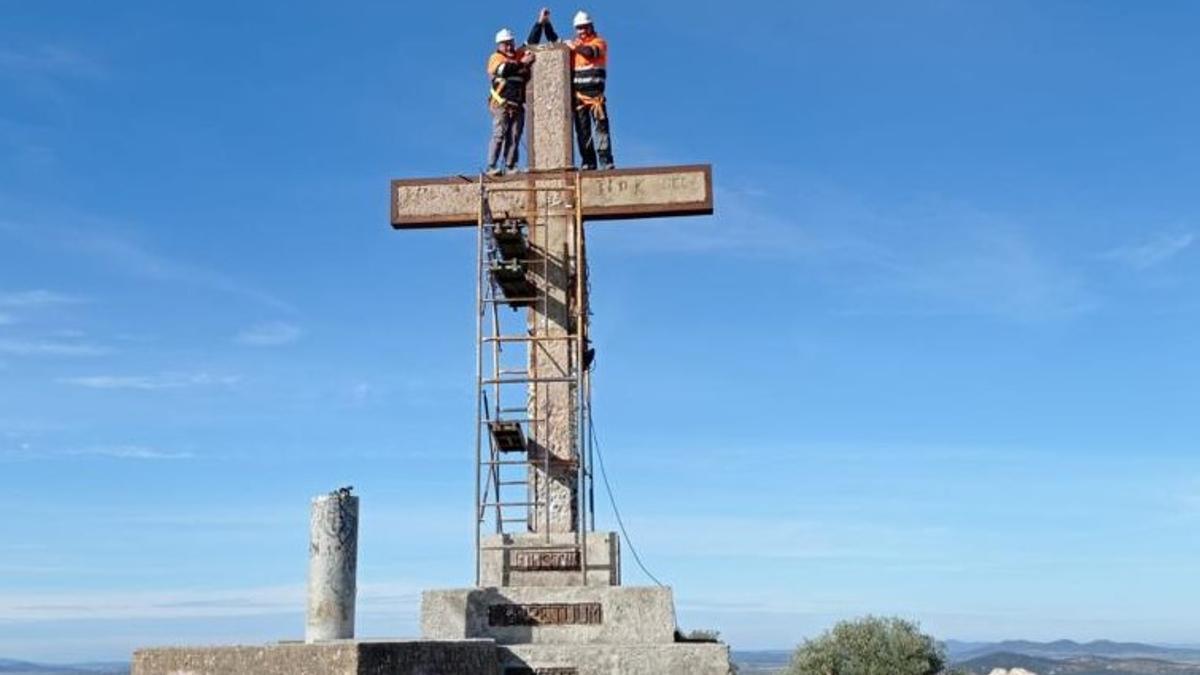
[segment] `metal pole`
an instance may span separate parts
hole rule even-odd
[[[494,341],[492,355],[493,360],[492,367],[495,382],[494,389],[495,400],[494,405],[496,412],[494,418],[498,420],[501,416],[502,404],[500,399],[502,386],[499,381],[499,375],[502,346],[499,341]],[[501,502],[501,479],[498,467],[493,469],[491,474],[493,481],[495,495],[497,502]],[[491,307],[493,335],[500,335],[498,305],[492,303]],[[495,526],[496,534],[503,534],[503,522],[502,509],[498,506],[496,510],[496,521]],[[489,435],[489,448],[492,459],[496,459],[497,450]],[[488,288],[490,293],[491,287],[489,283]]]
[[[584,277],[585,255],[582,210],[581,175],[577,170],[574,174],[574,189],[575,297],[576,325],[575,332],[579,339],[574,342],[576,377],[575,387],[576,403],[574,436],[575,442],[574,452],[577,460],[576,493],[576,540],[580,550],[582,585],[588,586],[588,569],[585,484],[586,464],[583,448],[584,398],[583,379],[585,375],[584,356],[586,346],[584,337],[587,333],[587,318],[584,291]]]
[[[483,515],[481,506],[482,458],[482,408],[483,404],[482,365],[484,344],[482,340],[483,334],[483,289],[484,275],[483,238],[486,202],[485,174],[481,173],[477,225],[477,263],[475,272],[477,291],[476,325],[477,343],[476,366],[476,393],[475,458],[475,493],[472,507],[475,535],[475,587],[481,583],[481,531]]]

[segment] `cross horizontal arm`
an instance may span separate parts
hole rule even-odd
[[[623,219],[692,215],[711,215],[713,211],[711,165],[704,164],[581,172],[583,215],[586,220]],[[477,221],[480,188],[478,177],[457,176],[446,178],[409,179],[393,180],[391,187],[391,223],[397,229],[473,226]],[[488,199],[493,214],[522,214],[537,201],[530,189],[544,190],[573,185],[573,171],[558,170],[486,179],[488,187],[494,188]]]

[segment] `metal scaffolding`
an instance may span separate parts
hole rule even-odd
[[[562,541],[551,541],[551,476],[573,470],[575,483],[572,533],[586,584],[587,574],[587,533],[594,530],[594,496],[591,467],[591,436],[586,431],[590,413],[590,364],[588,285],[580,173],[571,170],[530,174],[525,181],[491,181],[480,175],[477,248],[477,323],[476,480],[475,501],[476,585],[481,582],[484,548],[484,531],[494,534],[536,533],[544,536],[541,546],[562,549]],[[557,456],[534,440],[550,438],[551,419],[538,405],[551,386],[566,384],[571,400],[569,456]],[[557,335],[550,327],[552,289],[566,296],[569,318],[565,331]],[[539,358],[555,361],[549,349],[567,342],[564,373],[549,377],[538,370]],[[524,207],[520,213],[493,213],[490,197],[499,193],[516,193]],[[553,219],[570,222],[570,233],[561,252],[550,251],[548,228]],[[564,288],[553,289],[551,265],[562,265]],[[509,539],[500,536],[501,548],[507,548]]]

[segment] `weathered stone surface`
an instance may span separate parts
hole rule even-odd
[[[461,641],[339,641],[311,644],[289,643],[259,646],[213,647],[175,647],[137,650],[134,655],[131,675],[498,675],[499,654],[493,642],[486,640],[465,640]]]
[[[422,601],[422,636],[427,639],[446,640],[469,638],[490,638],[503,645],[524,644],[673,644],[676,626],[671,590],[667,588],[591,587],[552,588],[512,587],[505,588],[463,589],[425,591]],[[600,622],[539,625],[494,625],[489,621],[493,605],[579,605],[581,613],[593,611],[582,607],[599,604]]]
[[[527,115],[529,131],[529,168],[536,170],[564,169],[573,165],[572,95],[570,81],[570,50],[563,44],[552,44],[535,48],[536,61],[533,68],[533,76],[527,90]]]
[[[528,387],[529,433],[529,493],[537,504],[529,510],[528,531],[558,533],[575,532],[578,526],[578,460],[576,434],[579,427],[577,387],[571,379],[580,368],[576,343],[562,338],[577,332],[573,315],[579,299],[572,277],[578,254],[573,218],[567,210],[547,207],[540,208],[538,217],[530,220],[531,276],[547,300],[528,309],[528,329],[531,336],[544,339],[530,349],[529,371],[537,380]],[[566,181],[538,180],[539,187],[566,186]],[[542,192],[538,200],[559,199],[564,194]]]
[[[579,675],[727,675],[731,672],[728,647],[721,644],[671,644],[667,645],[516,645],[502,647],[502,675],[515,675],[522,673],[554,672],[556,668]]]
[[[520,534],[494,535],[483,538],[481,577],[481,587],[535,586],[540,587],[567,586],[583,586],[584,575],[582,569],[531,569],[529,557],[540,551],[561,552],[573,549],[576,535],[572,533],[551,533],[549,545],[553,547],[546,550],[547,539],[540,534]],[[618,586],[621,581],[619,535],[609,532],[596,532],[587,534],[587,586]]]
[[[674,215],[707,215],[713,212],[710,165],[684,165],[639,169],[582,172],[583,210],[586,220],[628,219]],[[480,184],[476,175],[450,178],[429,178],[397,180],[392,182],[392,225],[398,229],[476,225]],[[491,195],[492,213],[522,215],[529,212],[528,195],[518,192],[502,192]],[[515,187],[531,183],[537,174],[488,179],[490,184]]]
[[[309,565],[305,638],[307,642],[353,638],[355,630],[356,580],[359,500],[346,489],[313,498],[311,510]]]

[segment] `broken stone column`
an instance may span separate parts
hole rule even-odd
[[[334,492],[316,497],[312,500],[310,531],[310,550],[305,641],[309,643],[326,640],[353,639],[355,630],[356,579],[359,498],[351,494],[351,488],[342,488]]]

